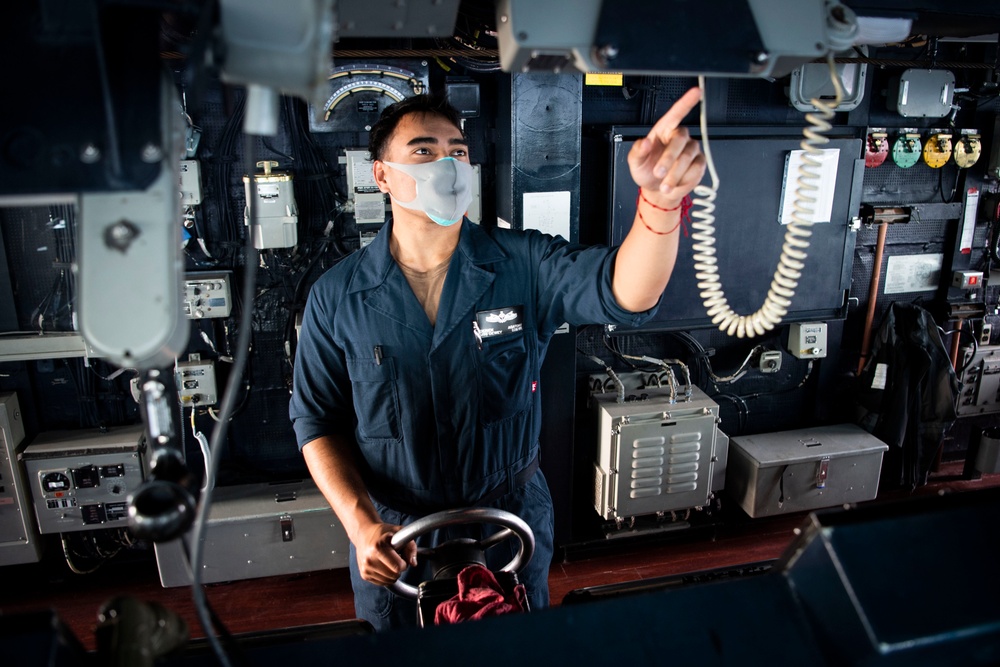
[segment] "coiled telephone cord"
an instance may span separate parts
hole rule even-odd
[[[820,177],[818,157],[829,140],[825,135],[832,127],[829,121],[834,117],[834,110],[844,98],[832,53],[827,58],[836,97],[829,103],[816,98],[810,100],[819,112],[806,114],[806,120],[811,124],[803,129],[804,140],[800,144],[805,153],[798,173],[791,221],[786,227],[782,251],[768,293],[762,306],[751,315],[739,315],[728,305],[719,274],[715,247],[714,204],[720,181],[709,148],[705,105],[702,101],[700,116],[703,150],[712,182],[711,186],[700,185],[695,188],[692,229],[695,269],[701,297],[712,323],[731,336],[752,337],[765,334],[779,324],[788,311],[804,267],[811,236],[812,218],[817,199],[813,194],[820,189],[815,183]],[[704,76],[699,76],[699,83],[704,101]]]

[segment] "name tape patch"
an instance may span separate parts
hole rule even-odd
[[[476,313],[477,322],[479,333],[482,339],[521,332],[523,328],[523,306],[512,306],[486,311],[480,311]]]

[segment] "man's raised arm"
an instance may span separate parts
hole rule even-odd
[[[687,91],[660,119],[645,138],[635,142],[628,156],[631,175],[639,189],[636,216],[630,231],[618,251],[612,283],[614,296],[621,307],[633,312],[645,311],[656,304],[672,273],[677,256],[683,200],[701,180],[705,172],[706,162],[698,144],[679,123],[699,104],[700,91],[696,88]]]

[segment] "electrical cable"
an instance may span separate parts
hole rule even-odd
[[[721,392],[711,396],[712,399],[720,398],[724,398],[730,401],[736,406],[738,419],[739,419],[738,429],[742,432],[749,418],[749,408],[743,398],[737,395]]]
[[[621,358],[627,362],[628,360],[639,361],[661,367],[666,375],[671,391],[671,403],[676,399],[677,379],[670,365],[673,364],[680,366],[684,373],[686,381],[685,400],[690,400],[692,393],[692,389],[691,378],[688,366],[679,360],[675,359],[660,359],[644,355],[640,356],[629,355],[612,350]]]
[[[65,561],[70,570],[76,574],[84,575],[93,573],[98,569],[108,560],[116,555],[121,551],[123,545],[120,541],[118,548],[109,553],[105,553],[97,543],[95,536],[90,536],[94,541],[93,545],[98,561],[91,569],[84,569],[74,562],[66,533],[60,533],[60,539]]]
[[[65,560],[69,568],[73,573],[82,575],[86,574],[90,574],[96,571],[102,563],[99,563],[92,568],[84,570],[78,567],[74,562],[68,546],[66,534],[60,534],[62,548]]]
[[[242,290],[244,307],[241,313],[236,355],[225,389],[219,416],[211,435],[209,449],[210,455],[209,478],[213,481],[218,467],[221,448],[228,432],[229,420],[235,406],[236,392],[249,356],[252,318],[252,307],[256,285],[256,270],[258,263],[252,234],[248,228],[245,233],[245,247],[244,278]],[[205,595],[202,579],[205,534],[211,501],[211,494],[203,494],[192,530],[193,538],[191,563],[192,573],[192,593],[195,609],[203,629],[220,663],[225,667],[232,666],[216,634]],[[255,139],[253,135],[245,134],[245,150],[244,157],[247,164],[247,173],[253,173],[255,165]],[[249,197],[250,218],[254,219],[255,198]]]
[[[787,225],[781,255],[769,290],[761,309],[750,315],[737,315],[728,304],[719,276],[715,245],[714,212],[719,180],[710,151],[707,129],[707,116],[704,98],[705,81],[703,75],[698,78],[703,97],[700,114],[703,149],[712,183],[711,187],[700,185],[695,188],[692,229],[695,269],[701,296],[708,315],[721,331],[738,337],[762,335],[776,326],[787,313],[806,259],[811,231],[813,210],[808,206],[818,200],[808,193],[818,191],[818,186],[805,181],[817,181],[820,177],[818,170],[821,164],[817,159],[823,145],[830,140],[823,134],[833,128],[829,121],[834,117],[834,110],[844,97],[832,55],[828,53],[827,60],[836,96],[831,103],[815,98],[810,101],[820,112],[806,114],[806,119],[813,127],[805,127],[801,147],[806,151],[798,175],[791,223]]]
[[[578,352],[582,354],[590,360],[604,368],[610,379],[615,385],[617,392],[616,402],[621,404],[625,402],[625,389],[624,384],[619,377],[611,367],[598,357],[584,353],[578,349]]]
[[[756,345],[749,353],[737,370],[727,376],[718,376],[712,371],[710,363],[709,366],[710,376],[714,383],[721,384],[734,382],[745,376],[748,367],[754,355],[760,353],[764,349],[762,345]]]
[[[706,368],[709,375],[712,371],[711,366],[708,360],[709,355],[700,342],[688,333],[683,331],[676,331],[667,333],[678,340],[688,349],[695,362],[698,366]],[[687,366],[683,366],[685,373],[688,385],[695,384],[701,384],[692,382],[690,371]]]
[[[810,359],[808,362],[806,370],[802,378],[797,385],[778,390],[766,392],[757,392],[752,394],[742,395],[739,397],[745,400],[752,400],[764,396],[774,396],[794,391],[803,387],[811,376],[814,366],[814,360]]]
[[[644,380],[645,387],[651,387],[662,388],[664,379],[665,379],[669,390],[669,402],[672,404],[677,402],[677,382],[676,377],[671,368],[665,367],[664,371],[658,374],[654,373]]]
[[[232,635],[215,610],[206,598],[205,605],[207,613],[215,627],[219,629],[219,633],[226,646],[232,654],[236,656],[240,664],[247,665],[251,664],[242,647]],[[193,579],[191,568],[192,564],[192,553],[186,540],[181,540],[181,545],[183,553],[183,563],[187,568],[187,575]]]
[[[972,354],[968,355],[961,367],[955,369],[956,374],[960,376],[967,370],[969,365],[979,351],[979,343],[973,331],[966,331],[965,326],[965,321],[959,329],[945,330],[939,326],[937,328],[942,336],[948,336],[958,334],[960,339],[963,334],[967,334],[971,340],[972,346]],[[972,323],[969,321],[970,329],[972,328]]]
[[[52,231],[53,246],[55,250],[56,260],[53,265],[57,270],[49,291],[31,314],[30,321],[33,327],[37,327],[38,333],[44,335],[47,323],[50,331],[70,331],[75,329],[72,320],[72,308],[75,298],[75,280],[72,268],[75,256],[75,221],[73,209],[69,206],[59,205],[49,207],[48,226]],[[68,313],[70,317],[69,321],[61,321]]]
[[[199,445],[203,458],[205,473],[205,478],[201,490],[203,496],[212,492],[214,485],[214,480],[212,474],[212,458],[208,440],[202,432],[197,429],[195,420],[196,412],[196,407],[192,405],[190,423],[192,433]]]
[[[956,170],[955,181],[948,197],[945,197],[943,186],[943,175],[944,169],[942,168],[938,170],[939,177],[938,180],[938,189],[941,201],[946,204],[952,203],[959,189],[959,185],[961,180],[963,170],[960,168]]]

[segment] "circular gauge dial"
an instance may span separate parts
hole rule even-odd
[[[41,485],[45,493],[52,493],[65,492],[70,490],[70,482],[69,478],[66,474],[59,472],[50,472],[45,474],[41,478]]]

